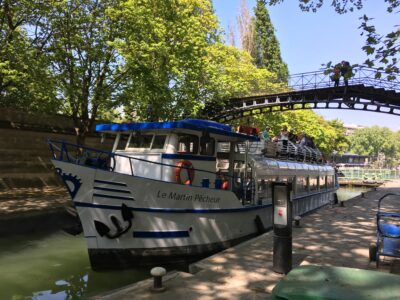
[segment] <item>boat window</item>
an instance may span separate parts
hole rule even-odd
[[[297,193],[300,194],[304,193],[308,191],[307,177],[305,176],[297,176],[296,181],[296,185]]]
[[[288,182],[289,180],[289,178],[285,176],[279,176],[279,181],[284,182]]]
[[[196,154],[198,153],[198,149],[199,141],[197,136],[193,135],[185,134],[183,134],[178,136],[178,152],[181,153],[185,153]]]
[[[271,203],[272,201],[272,182],[276,181],[276,177],[274,176],[266,176],[261,179],[258,179],[257,184],[258,182],[258,194],[259,200],[264,200],[264,201],[268,199],[267,203]]]
[[[326,187],[326,183],[325,176],[320,176],[319,181],[320,188],[321,188],[325,189]]]
[[[141,135],[143,134],[133,134],[131,137],[128,147],[129,148],[142,148],[147,149],[145,148],[150,148],[151,143],[153,138],[153,135],[151,134]]]
[[[219,142],[217,146],[217,152],[220,153],[229,153],[230,151],[230,142]]]
[[[235,148],[235,152],[238,153],[242,153],[243,155],[246,151],[246,144],[244,143],[237,143]]]
[[[310,185],[310,191],[314,191],[318,190],[318,177],[312,176],[311,175],[309,179]]]
[[[116,150],[125,150],[125,149],[127,146],[127,142],[129,138],[129,135],[127,134],[121,134],[118,144],[116,147]]]
[[[213,156],[214,155],[215,143],[215,139],[213,138],[209,138],[209,139],[204,141],[200,140],[201,143],[201,147],[200,154],[203,155]]]
[[[158,135],[154,136],[154,139],[152,144],[151,149],[163,149],[164,147],[165,142],[166,138],[166,135]]]
[[[327,178],[327,187],[329,188],[333,188],[334,186],[334,176],[332,175],[328,175]]]

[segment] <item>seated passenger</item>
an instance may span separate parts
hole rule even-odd
[[[288,136],[289,141],[293,143],[296,143],[297,141],[297,137],[295,133],[294,134],[294,129],[292,129],[294,128],[290,129]]]
[[[307,139],[305,133],[303,132],[301,133],[300,134],[298,140],[299,147],[303,147],[306,146]]]
[[[270,127],[268,126],[266,126],[264,131],[261,132],[260,139],[265,142],[268,141],[270,141],[271,140],[269,131],[270,129]]]

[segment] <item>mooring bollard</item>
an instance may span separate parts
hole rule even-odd
[[[165,287],[162,286],[162,278],[166,273],[166,269],[161,267],[155,267],[151,269],[150,273],[153,277],[154,278],[152,290],[156,292],[161,292],[165,290]]]
[[[294,219],[295,223],[295,227],[300,227],[300,223],[301,217],[299,216],[295,216]]]

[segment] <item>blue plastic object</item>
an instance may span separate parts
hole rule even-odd
[[[210,181],[209,180],[208,178],[203,178],[202,181],[202,187],[208,188],[209,186]]]
[[[391,193],[387,193],[378,200],[378,207],[376,215],[377,228],[377,232],[376,253],[375,257],[369,257],[373,260],[376,259],[376,264],[379,268],[380,258],[381,256],[400,257],[400,226],[388,222],[393,222],[393,220],[400,219],[400,212],[383,212],[382,207],[385,199],[390,196],[397,197],[397,201],[400,199],[400,195]],[[374,248],[370,249],[370,256],[374,255],[372,250],[376,250]]]
[[[179,128],[184,129],[189,129],[199,131],[206,131],[210,133],[218,134],[227,136],[234,137],[245,140],[259,141],[259,138],[256,136],[248,135],[240,133],[233,132],[230,126],[212,121],[193,119],[186,120],[167,122],[146,122],[140,123],[106,124],[102,124],[96,125],[96,131],[107,132],[136,131],[151,130],[158,129],[156,130],[169,129],[175,129]]]

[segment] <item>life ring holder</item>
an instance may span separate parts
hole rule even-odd
[[[176,166],[175,173],[177,183],[189,185],[191,185],[193,182],[195,174],[195,171],[193,166],[191,162],[187,160],[182,160],[178,162]],[[182,183],[181,174],[182,169],[184,169],[187,171],[187,175],[189,179]]]

